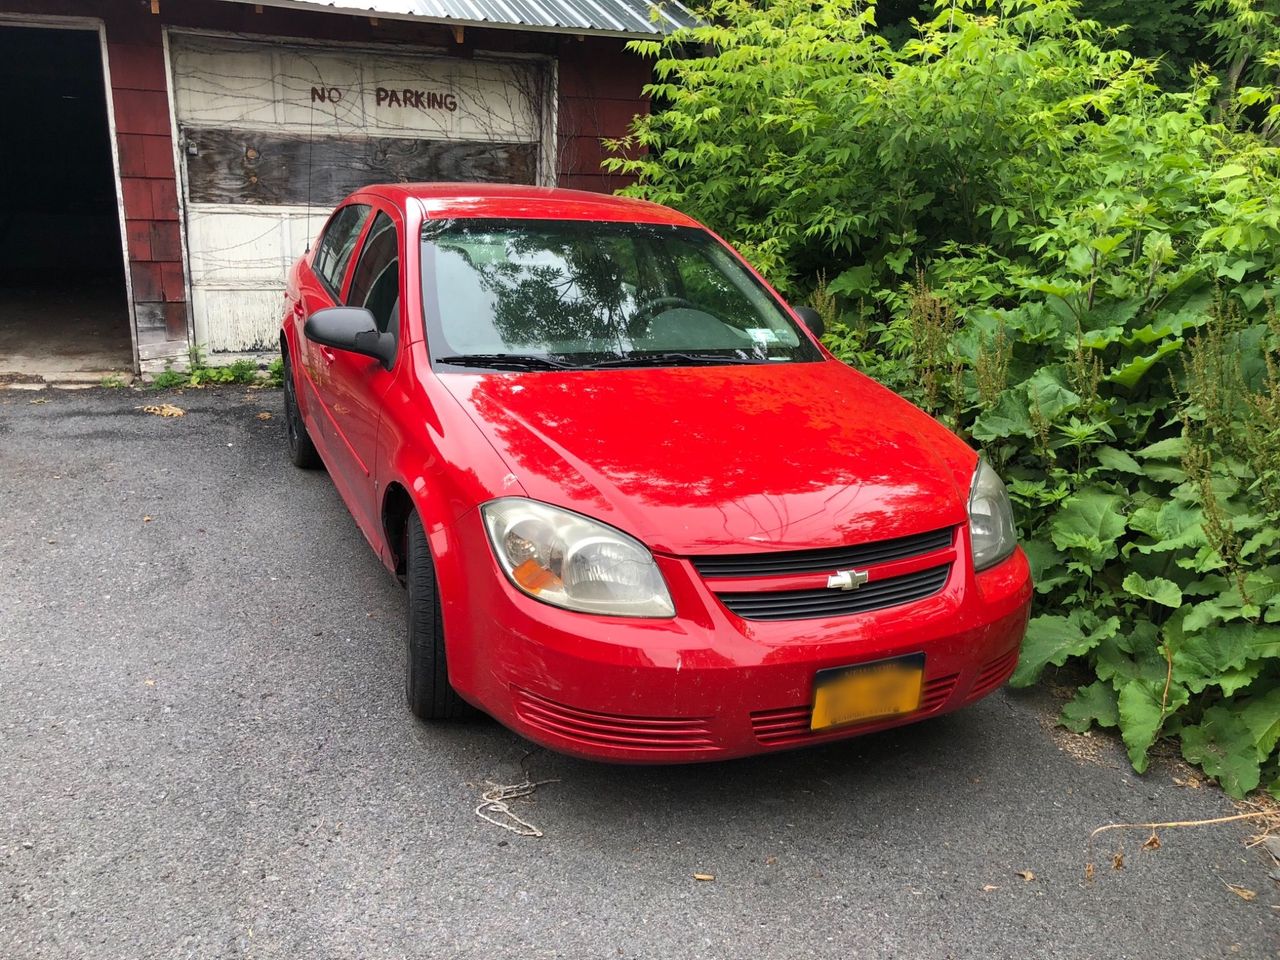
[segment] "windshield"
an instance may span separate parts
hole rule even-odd
[[[428,343],[434,363],[484,369],[576,369],[607,366],[658,366],[815,361],[823,357],[763,286],[713,236],[698,228],[627,223],[510,219],[465,219],[429,222],[424,228],[421,269]]]

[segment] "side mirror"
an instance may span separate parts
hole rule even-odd
[[[816,338],[821,339],[825,332],[825,325],[820,314],[814,308],[807,306],[793,306],[793,311]]]
[[[371,357],[380,361],[385,369],[390,369],[395,357],[395,338],[393,334],[379,332],[372,313],[363,307],[335,306],[318,310],[307,319],[304,326],[304,335],[313,342],[338,349]]]

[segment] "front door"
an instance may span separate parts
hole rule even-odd
[[[400,216],[390,208],[377,208],[365,235],[343,299],[347,306],[368,308],[380,332],[393,334],[397,340],[397,353],[389,371],[378,359],[335,349],[329,372],[333,422],[340,435],[341,450],[336,457],[352,509],[375,545],[380,514],[374,475],[382,400],[393,380],[399,360],[399,345],[403,339],[401,313],[401,264],[400,247],[403,224],[397,222]]]

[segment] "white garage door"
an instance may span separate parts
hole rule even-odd
[[[454,58],[276,44],[174,33],[169,38],[176,116],[180,134],[187,221],[187,250],[197,344],[213,352],[269,350],[276,344],[285,273],[339,199],[369,183],[443,180],[548,183],[551,170],[548,71],[545,62]]]

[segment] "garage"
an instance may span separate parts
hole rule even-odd
[[[548,116],[550,69],[545,58],[454,58],[307,45],[286,45],[174,32],[169,42],[186,224],[190,293],[196,340],[212,353],[269,351],[277,339],[285,268],[303,251],[334,204],[367,183],[448,180],[548,183],[552,118]]]

